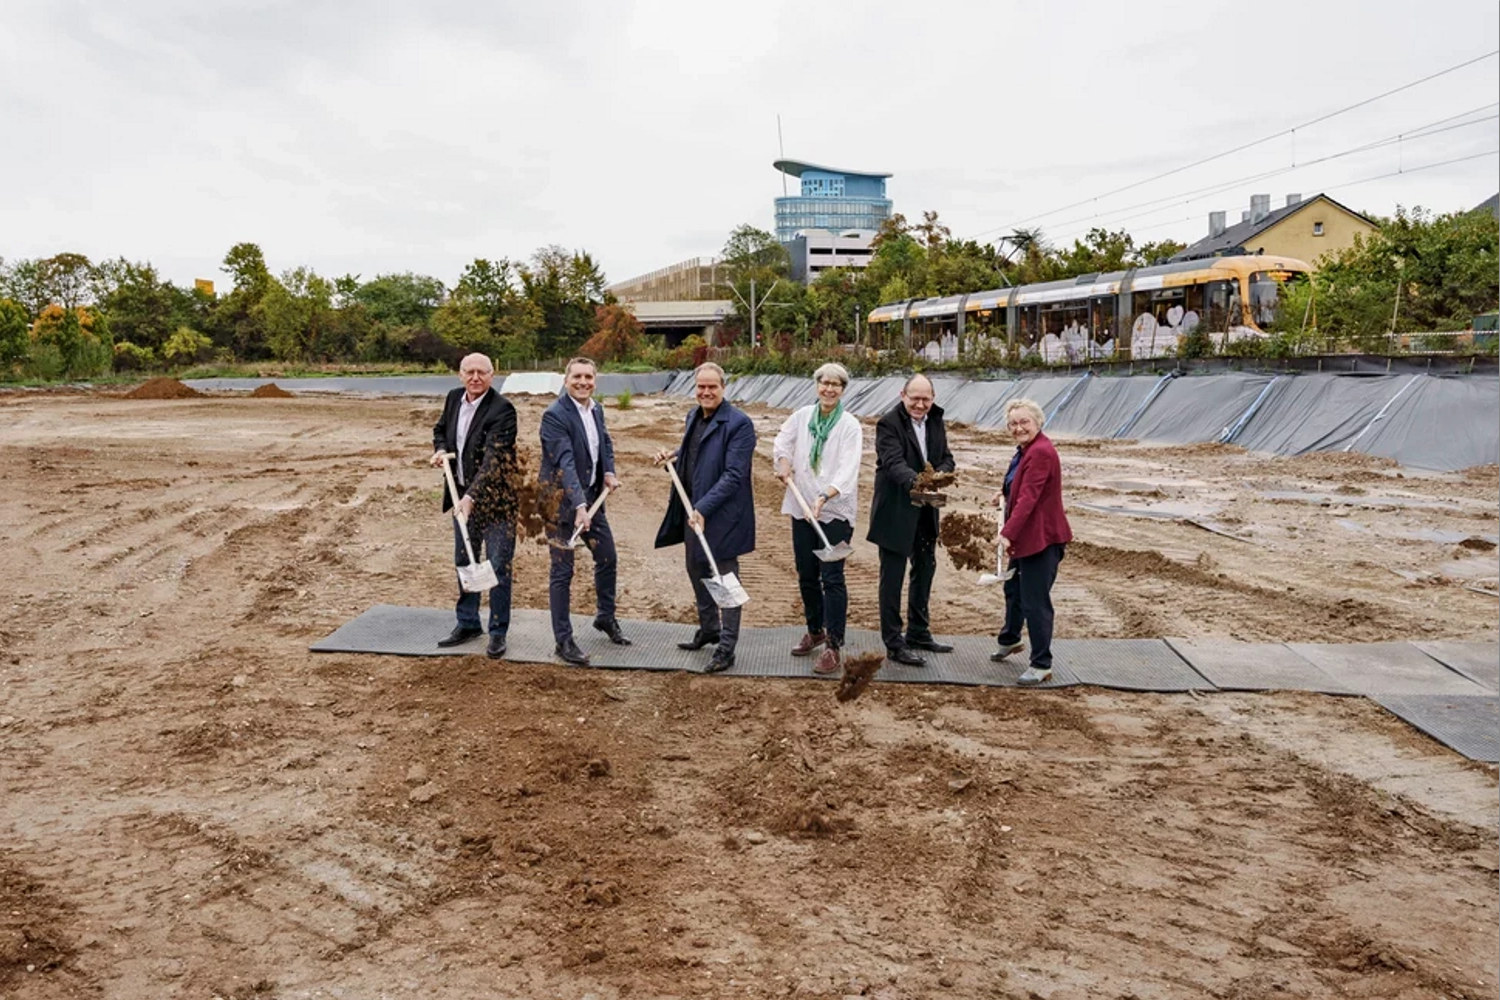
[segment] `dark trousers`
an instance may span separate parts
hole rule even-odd
[[[553,540],[557,544],[550,545],[549,604],[552,627],[556,641],[560,643],[573,637],[570,615],[571,583],[574,574],[575,550],[566,547],[575,529],[574,512],[569,511],[558,525]],[[582,534],[581,541],[591,552],[594,563],[594,582],[596,594],[596,617],[600,619],[614,619],[616,610],[617,556],[612,531],[602,506],[592,519],[589,529]],[[596,498],[601,487],[588,490],[589,503]]]
[[[1033,555],[1011,560],[1017,572],[1003,584],[1006,608],[1004,626],[997,638],[1001,645],[1012,645],[1021,641],[1021,629],[1024,621],[1030,646],[1030,665],[1048,671],[1052,665],[1051,647],[1054,613],[1050,595],[1065,549],[1063,544],[1054,544]]]
[[[792,544],[807,631],[814,634],[826,631],[828,647],[839,649],[844,645],[848,601],[844,561],[822,562],[814,552],[824,546],[812,524],[803,518],[792,518]],[[822,525],[829,544],[834,545],[852,540],[853,526],[849,521],[838,519]]]
[[[880,547],[879,592],[879,609],[882,638],[889,651],[906,646],[908,637],[920,640],[932,639],[928,610],[931,588],[936,566],[935,552],[937,533],[919,524],[911,555],[907,557],[893,550]],[[910,577],[907,598],[907,626],[904,634],[900,610],[903,581],[909,561]]]
[[[741,621],[741,608],[720,608],[713,600],[702,580],[712,577],[711,568],[695,533],[690,533],[685,540],[685,564],[693,588],[700,629],[706,632],[720,634],[718,650],[732,654],[736,647]],[[738,557],[722,558],[714,557],[721,575],[738,574]]]
[[[498,584],[489,590],[489,634],[497,636],[506,636],[511,616],[512,566],[515,542],[514,525],[507,521],[488,525],[482,532],[471,536],[471,543],[475,549],[477,558],[488,558],[498,578]],[[482,594],[465,592],[460,584],[459,596],[456,606],[457,626],[468,629],[479,629],[481,625],[479,611]],[[456,518],[453,524],[455,551],[455,566],[467,566],[469,561]]]

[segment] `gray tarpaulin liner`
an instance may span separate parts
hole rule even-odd
[[[1185,443],[1217,441],[1243,417],[1273,378],[1267,374],[1225,373],[1203,378],[1184,377],[1173,380],[1154,404],[1141,415],[1127,436],[1139,440]]]
[[[596,382],[596,394],[602,396],[614,396],[626,391],[636,395],[660,393],[667,389],[673,378],[673,372],[647,372],[645,373],[599,373]]]
[[[1112,437],[1117,429],[1127,422],[1159,383],[1157,378],[1135,378],[1111,379],[1091,378],[1047,420],[1047,428],[1055,434],[1085,437]]]
[[[937,399],[951,421],[996,428],[1004,426],[1004,403],[1019,396],[1035,400],[1049,415],[1049,427],[1058,437],[1127,438],[1168,443],[1214,442],[1234,428],[1232,443],[1250,450],[1285,455],[1347,450],[1386,457],[1413,468],[1447,471],[1500,462],[1500,380],[1493,375],[1435,376],[1424,374],[1269,374],[1232,372],[1174,378],[1159,387],[1161,375],[1107,376],[1068,375],[989,381],[934,378]],[[816,399],[811,377],[762,375],[731,379],[729,399],[793,409]],[[847,410],[859,416],[876,416],[894,406],[905,379],[901,375],[872,379],[854,379],[844,397]],[[687,396],[693,392],[691,372],[673,378],[667,392]]]
[[[1353,450],[1393,459],[1410,467],[1450,470],[1500,461],[1500,443],[1497,439],[1496,401],[1500,396],[1500,378],[1479,376],[1453,377],[1423,375],[1357,442]]]

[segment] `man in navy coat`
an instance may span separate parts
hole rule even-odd
[[[550,553],[549,604],[557,656],[569,664],[586,665],[591,661],[575,642],[569,614],[575,551],[566,545],[576,530],[582,529],[581,539],[592,552],[597,607],[594,627],[617,645],[630,645],[616,619],[617,560],[615,543],[603,506],[591,518],[587,510],[602,491],[618,488],[611,437],[605,426],[602,407],[593,399],[597,370],[594,361],[579,356],[568,361],[564,376],[565,393],[543,413],[540,429],[541,451],[540,482],[552,484],[562,494]]]
[[[677,470],[694,509],[686,512],[674,488],[654,546],[660,548],[685,542],[685,563],[694,590],[699,626],[693,638],[678,647],[692,651],[714,643],[716,648],[704,672],[719,672],[734,666],[734,653],[740,628],[741,608],[719,609],[702,583],[712,572],[692,526],[701,528],[721,574],[738,574],[738,557],[755,549],[755,523],[751,469],[757,435],[749,417],[724,400],[725,374],[718,365],[708,361],[695,370],[695,394],[699,405],[687,415],[684,439],[677,450],[664,449],[655,456],[658,463],[676,455]]]
[[[511,609],[512,563],[514,548],[514,503],[507,476],[514,464],[517,420],[515,407],[492,387],[493,367],[489,357],[475,353],[462,358],[459,375],[464,384],[448,393],[441,417],[434,426],[432,465],[441,468],[444,454],[456,453],[458,458],[453,471],[459,497],[451,496],[445,484],[442,510],[448,511],[456,502],[469,527],[474,548],[490,560],[499,583],[489,591],[489,657],[498,659],[505,654]],[[483,634],[479,615],[480,595],[463,591],[461,585],[456,606],[457,625],[448,636],[438,641],[439,647],[454,647]],[[468,559],[456,520],[454,525],[455,565],[466,566]]]

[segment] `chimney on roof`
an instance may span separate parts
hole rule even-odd
[[[1300,193],[1290,193],[1286,195],[1286,207],[1291,207],[1300,203],[1301,199]]]
[[[1270,196],[1266,194],[1256,194],[1251,196],[1250,219],[1251,223],[1257,223],[1270,214],[1269,206]]]
[[[1222,235],[1225,230],[1226,214],[1224,211],[1214,211],[1209,214],[1209,237],[1214,238]]]

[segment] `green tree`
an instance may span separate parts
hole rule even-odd
[[[325,342],[332,318],[333,284],[306,267],[297,267],[284,273],[280,282],[273,282],[261,303],[267,342],[274,356],[281,360],[299,361],[329,358]]]
[[[500,367],[525,366],[539,358],[537,334],[542,325],[541,311],[523,294],[518,268],[508,259],[491,260],[478,258],[465,268],[447,301],[433,315],[433,328],[443,342],[456,348],[455,358],[474,350],[485,353]]]
[[[93,267],[87,256],[75,253],[62,253],[40,261],[40,280],[50,303],[56,303],[66,310],[72,310],[86,303],[92,285]]]
[[[8,298],[0,298],[0,370],[7,370],[24,360],[28,352],[30,319],[24,306]]]
[[[587,252],[566,250],[555,245],[538,249],[527,266],[519,270],[525,296],[535,308],[540,319],[537,331],[538,348],[542,356],[551,357],[572,353],[594,333],[596,308],[604,303],[605,278],[602,271]]]
[[[40,261],[23,259],[6,266],[0,266],[0,298],[7,298],[20,305],[26,312],[28,321],[36,319],[51,300],[44,284]]]
[[[148,263],[133,263],[121,258],[101,263],[95,272],[95,300],[108,319],[114,339],[159,352],[174,330],[181,326],[191,326],[196,320],[196,304],[192,294],[160,278],[155,268]]]
[[[228,349],[241,359],[256,360],[270,357],[261,303],[276,281],[267,268],[264,256],[258,245],[251,243],[237,243],[226,253],[221,269],[233,276],[235,288],[217,304],[207,324],[216,346]]]
[[[1398,207],[1395,218],[1379,220],[1379,230],[1366,238],[1357,237],[1352,247],[1321,257],[1314,277],[1318,323],[1323,332],[1355,341],[1368,349],[1380,348],[1394,321],[1395,332],[1461,330],[1475,314],[1495,309],[1500,293],[1499,226],[1493,213],[1462,212],[1434,216],[1418,207],[1410,212]]]
[[[438,278],[407,272],[381,275],[359,286],[352,294],[353,300],[363,305],[374,322],[398,326],[426,326],[443,299],[445,292],[443,283]]]

